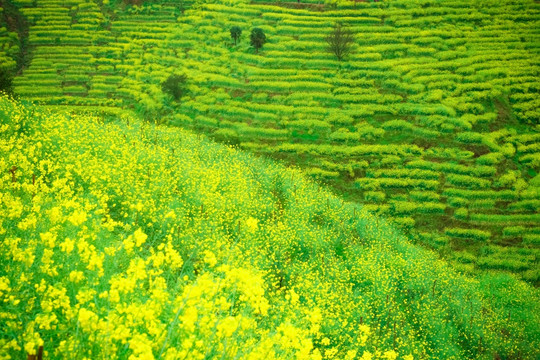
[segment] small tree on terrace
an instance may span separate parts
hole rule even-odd
[[[259,49],[263,46],[266,41],[266,37],[263,31],[259,28],[253,28],[250,36],[251,44],[256,50],[257,54]]]
[[[242,33],[242,32],[241,28],[237,26],[233,26],[230,30],[231,37],[234,41],[234,45],[238,44],[237,43],[237,41],[240,37]]]
[[[168,94],[173,97],[174,100],[177,101],[186,93],[187,89],[186,87],[187,77],[185,74],[171,74],[161,85],[163,92]]]
[[[12,93],[12,75],[8,70],[4,68],[0,68],[0,92]]]
[[[326,38],[328,45],[328,51],[332,52],[337,58],[340,61],[351,52],[355,39],[352,30],[346,27],[341,25],[340,23],[336,23],[332,31]]]

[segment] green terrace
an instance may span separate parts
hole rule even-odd
[[[431,0],[364,2],[301,8],[264,2],[193,2],[180,5],[171,1],[149,2],[139,6],[114,6],[103,0],[11,0],[29,22],[29,42],[33,49],[32,63],[14,80],[16,94],[44,105],[114,115],[130,112],[167,124],[197,130],[215,139],[298,166],[313,177],[332,186],[335,192],[389,218],[425,246],[438,250],[459,269],[470,273],[479,269],[509,271],[538,285],[540,178],[540,97],[540,6],[536,1],[485,0],[472,3],[464,0],[437,2]],[[325,39],[338,20],[357,34],[353,53],[340,63],[328,50]],[[189,93],[176,103],[161,90],[161,83],[172,73],[186,73]],[[249,33],[254,26],[263,30],[268,40],[258,54],[249,45]],[[228,32],[233,25],[244,30],[236,47]],[[10,55],[11,46],[0,47],[0,57]],[[0,29],[2,40],[11,36]]]

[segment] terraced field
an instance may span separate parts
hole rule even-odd
[[[15,81],[15,93],[44,104],[110,114],[136,113],[165,123],[203,131],[216,139],[302,167],[308,174],[334,187],[337,193],[393,220],[421,243],[440,252],[462,270],[474,273],[477,269],[510,271],[537,285],[540,278],[538,259],[540,244],[540,135],[539,131],[540,5],[533,1],[382,1],[318,6],[237,2],[191,3],[183,13],[176,3],[167,1],[139,6],[119,6],[105,2],[76,0],[11,0],[30,23],[29,41],[33,48],[33,61]],[[355,51],[341,63],[326,50],[325,38],[338,19],[356,32]],[[174,72],[185,72],[189,78],[189,94],[176,104],[161,92],[161,82]],[[249,46],[247,37],[252,27],[262,28],[269,40],[258,55]],[[235,24],[245,31],[238,46],[233,46],[228,29]]]
[[[540,303],[537,289],[507,274],[478,274],[475,278],[462,275],[430,251],[414,245],[397,229],[355,204],[347,203],[310,181],[304,174],[180,129],[154,125],[130,117],[103,122],[99,116],[87,116],[25,106],[0,95],[0,329],[0,359],[37,358],[41,347],[44,359],[245,359],[256,360],[287,359],[407,360],[420,359],[538,359],[540,339]]]

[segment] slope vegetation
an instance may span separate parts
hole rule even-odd
[[[538,76],[540,4],[532,0],[516,1],[500,0],[464,1],[403,0],[338,4],[297,9],[260,2],[224,1],[187,3],[191,8],[183,12],[176,2],[162,1],[139,6],[125,6],[113,1],[59,0],[13,0],[30,22],[29,43],[35,47],[33,63],[15,82],[17,94],[46,104],[118,114],[133,110],[148,118],[202,131],[220,140],[300,166],[310,175],[333,186],[342,197],[363,203],[413,234],[418,242],[438,250],[463,271],[492,270],[512,272],[538,285],[540,178],[540,156]],[[326,51],[324,38],[338,19],[357,33],[356,49],[346,61],[338,62]],[[177,105],[161,92],[160,83],[172,73],[185,72],[190,80],[190,93]],[[269,41],[257,55],[247,41],[252,27],[262,28]],[[239,46],[233,46],[227,30],[235,24],[244,30]]]
[[[533,359],[538,356],[540,303],[537,290],[507,275],[468,278],[459,274],[428,251],[409,244],[399,232],[364,209],[343,202],[293,170],[176,129],[150,125],[126,118],[104,124],[101,118],[40,111],[0,97],[0,301],[0,358],[22,358],[43,346],[45,358],[201,359],[205,358],[290,359],[372,358],[391,359],[477,359],[508,358]]]

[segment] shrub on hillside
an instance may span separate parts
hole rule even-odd
[[[11,73],[7,70],[3,68],[0,68],[0,92],[11,93],[12,93],[12,77]]]
[[[261,28],[253,28],[250,37],[251,45],[255,48],[257,53],[258,53],[259,49],[265,44],[267,40],[265,35]]]
[[[333,28],[332,32],[326,37],[326,41],[328,44],[328,50],[334,54],[339,61],[342,61],[352,50],[352,46],[354,42],[354,35],[352,31],[348,27],[343,26],[339,23],[336,23]]]
[[[234,41],[234,45],[238,44],[237,43],[237,41],[240,37],[242,33],[242,31],[240,27],[238,26],[233,26],[232,28],[231,26],[230,33],[231,37]]]
[[[186,85],[187,81],[187,76],[184,74],[171,74],[161,85],[162,91],[167,94],[173,97],[174,101],[178,101],[187,91]]]

